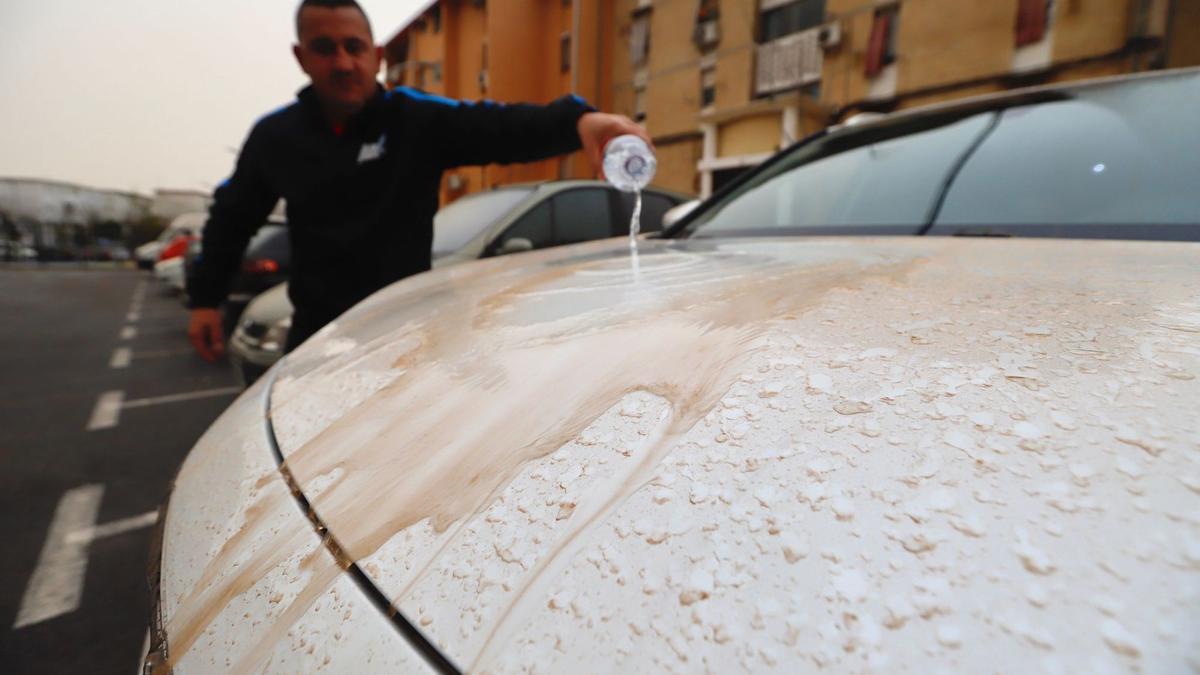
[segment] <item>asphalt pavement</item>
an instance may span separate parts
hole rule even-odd
[[[207,364],[192,353],[186,339],[186,309],[146,273],[128,269],[90,269],[56,266],[0,266],[0,494],[0,530],[6,534],[0,555],[0,669],[4,673],[136,673],[150,605],[145,576],[147,553],[159,503],[187,451],[235,397],[236,383],[228,364]]]

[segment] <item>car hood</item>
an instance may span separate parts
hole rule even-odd
[[[624,242],[609,241],[446,268],[391,286],[352,310],[287,359],[274,385],[271,417],[288,473],[339,550],[445,654],[469,671],[727,669],[794,671],[798,667],[985,670],[994,667],[1177,670],[1196,665],[1200,599],[1200,247],[1194,244],[895,238],[650,241],[632,258]]]

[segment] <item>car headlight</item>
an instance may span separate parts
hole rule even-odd
[[[277,321],[269,327],[262,340],[260,348],[265,351],[281,352],[286,344],[292,321],[290,316]]]

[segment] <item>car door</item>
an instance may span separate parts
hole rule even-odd
[[[562,245],[607,238],[614,236],[613,215],[609,189],[602,187],[569,189],[555,194],[552,198],[554,245]]]
[[[525,239],[536,249],[606,238],[614,236],[613,211],[608,189],[602,188],[576,188],[554,193],[522,216],[493,241],[486,251],[485,256],[501,254],[512,239]]]
[[[642,193],[643,202],[640,217],[640,232],[644,233],[661,231],[663,217],[668,210],[677,205],[677,201],[661,193],[648,190]],[[615,235],[628,235],[636,195],[612,190],[617,205],[615,213]]]
[[[504,249],[511,241],[521,239],[527,240],[534,250],[550,246],[554,243],[552,208],[550,200],[544,200],[520,217],[500,235],[493,240],[484,251],[484,258],[503,253]]]

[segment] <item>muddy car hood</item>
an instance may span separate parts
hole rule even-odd
[[[388,288],[347,314],[287,359],[274,384],[270,413],[286,469],[341,552],[449,658],[470,671],[703,669],[922,668],[935,664],[962,671],[1025,667],[1100,670],[1133,666],[1160,672],[1197,667],[1200,605],[1200,246],[1191,244],[891,238],[645,242],[635,260],[622,242],[603,242],[435,271]]]

